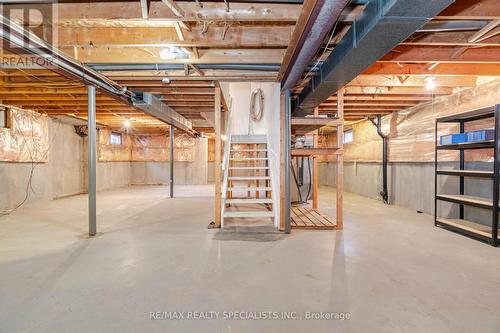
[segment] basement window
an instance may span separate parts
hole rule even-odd
[[[353,131],[351,128],[350,130],[344,131],[344,142],[345,144],[350,143],[352,143],[354,139],[353,132]]]
[[[10,110],[5,108],[0,108],[0,128],[10,128]]]
[[[122,133],[112,132],[110,138],[110,144],[113,145],[122,145]]]

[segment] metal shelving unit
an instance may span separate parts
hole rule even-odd
[[[444,227],[453,231],[486,241],[493,246],[498,246],[500,240],[498,231],[499,197],[500,145],[499,141],[500,135],[500,104],[496,106],[440,118],[436,119],[435,134],[435,226]],[[438,130],[439,124],[446,123],[458,123],[460,128],[460,133],[465,133],[465,123],[489,118],[493,118],[494,122],[494,140],[454,144],[444,145],[438,145]],[[465,151],[470,149],[491,149],[493,158],[493,170],[489,171],[477,170],[465,170]],[[465,188],[464,183],[465,177],[487,178],[493,180],[493,187],[491,199],[469,196],[464,193]],[[490,210],[492,217],[491,227],[464,219],[464,210],[465,206],[475,207]],[[438,152],[444,150],[459,150],[459,170],[438,170]],[[438,193],[438,175],[456,176],[459,177],[460,184],[459,195],[442,194]],[[459,205],[459,219],[442,218],[438,217],[438,201],[450,202]]]

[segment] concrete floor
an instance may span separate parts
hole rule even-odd
[[[500,250],[442,229],[435,228],[429,216],[346,193],[345,231],[341,232],[294,231],[291,235],[222,233],[218,230],[209,230],[205,227],[212,220],[213,202],[211,187],[177,186],[177,199],[168,199],[166,187],[136,187],[100,193],[98,199],[100,237],[86,238],[86,196],[78,196],[26,207],[0,220],[0,332],[333,332],[500,332]],[[350,320],[149,320],[152,311],[221,311],[254,311],[294,311],[301,317],[305,311],[350,312]],[[334,215],[327,204],[334,202],[332,189],[322,188],[319,193],[324,212]],[[199,197],[190,197],[193,189]]]

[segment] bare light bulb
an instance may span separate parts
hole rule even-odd
[[[426,88],[429,90],[434,90],[436,87],[436,81],[435,83],[434,77],[430,77],[426,79],[427,83],[426,81]]]

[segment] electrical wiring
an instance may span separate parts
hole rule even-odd
[[[26,71],[19,67],[16,67],[16,69],[23,73],[27,76],[32,78],[38,81],[49,83],[58,83],[73,82],[69,80],[65,81],[55,81],[44,79],[41,78],[37,76]]]
[[[318,66],[327,50],[329,50],[328,46],[333,38],[334,35],[338,24],[338,21],[337,21],[334,26],[324,49],[322,53],[318,58],[313,67],[309,70],[301,81],[299,85],[303,85],[302,84],[309,76],[312,71],[316,70],[316,69]]]
[[[56,62],[56,66],[62,66],[68,72],[74,73],[79,69],[78,73],[84,83],[94,84],[98,87],[103,87],[117,95],[132,95],[128,91],[126,87],[121,87],[113,81],[100,73],[93,71],[81,64],[77,61],[70,58],[41,39],[28,30],[27,37],[23,27],[17,25],[6,18],[2,18],[2,22],[10,25],[13,31],[20,32],[23,36],[28,38],[35,45],[41,45],[51,50],[51,55]],[[33,178],[37,163],[45,159],[55,138],[59,131],[56,130],[49,142],[47,149],[41,156],[40,160],[36,161],[34,156],[36,147],[32,143],[30,147],[29,140],[21,130],[20,134],[29,153],[31,161],[31,166],[28,178],[26,184],[25,194],[23,200],[13,208],[5,211],[0,211],[0,217],[10,214],[25,204],[29,199],[31,192],[35,193],[33,186]],[[23,73],[26,78],[30,78],[40,84],[35,85],[38,88],[53,89],[68,89],[79,88],[84,85],[70,80],[64,81],[54,81],[38,77],[16,66],[16,69]],[[10,88],[19,88],[34,89],[33,85],[25,84],[21,83],[19,84],[4,82],[1,87]],[[9,31],[8,37],[12,43],[22,44],[20,40]],[[36,56],[46,57],[46,53],[36,52]],[[35,129],[31,127],[32,135]],[[4,39],[7,37],[1,35]]]
[[[13,208],[8,210],[5,212],[0,213],[0,216],[12,214],[11,213],[16,210],[20,207],[25,204],[25,202],[29,199],[30,189],[33,190],[32,183],[33,176],[34,172],[35,164],[33,153],[23,132],[24,131],[20,131],[20,133],[26,146],[30,156],[31,162],[31,167],[27,183],[26,183],[24,199],[17,205]],[[32,133],[32,137],[33,135],[33,126],[31,129]]]
[[[307,157],[308,165],[309,181],[309,185],[307,194],[306,198],[306,202],[311,199],[312,183],[312,179],[311,164],[310,157]]]
[[[290,167],[295,183],[296,184],[299,198],[299,203],[301,203],[303,202],[302,195],[300,189],[300,185],[299,187],[297,176],[294,168],[293,165],[292,161],[290,161]]]
[[[21,207],[29,200],[30,194],[30,190],[35,194],[32,184],[34,172],[38,164],[46,158],[51,146],[55,140],[56,137],[60,131],[61,123],[58,122],[58,126],[56,130],[49,141],[49,144],[47,148],[41,156],[41,158],[37,161],[36,161],[27,139],[23,132],[20,132],[23,139],[25,143],[29,153],[31,161],[31,166],[30,170],[25,189],[25,195],[22,201],[13,208],[4,211],[0,211],[0,217],[9,215]],[[34,133],[32,126],[32,137]]]

